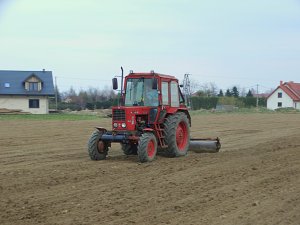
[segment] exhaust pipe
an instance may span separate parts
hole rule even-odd
[[[201,139],[196,139],[192,138],[190,139],[190,143],[189,150],[193,151],[197,153],[215,153],[220,151],[221,145],[219,138],[218,137],[214,139],[213,138]]]

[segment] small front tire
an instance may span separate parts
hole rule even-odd
[[[89,155],[92,160],[105,160],[108,152],[108,147],[107,143],[101,140],[101,138],[103,134],[103,132],[97,130],[93,132],[88,142],[88,151]]]

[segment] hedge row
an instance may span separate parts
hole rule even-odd
[[[196,97],[192,97],[191,100],[192,105],[192,109],[196,110],[201,109],[211,109],[216,108],[217,105],[230,105],[235,106],[241,108],[248,108],[255,107],[256,105],[256,101],[257,101],[255,97],[241,97],[237,98],[231,97],[202,97],[198,96]],[[58,110],[69,109],[74,110],[91,109],[89,110],[98,109],[104,109],[112,107],[110,106],[114,106],[118,105],[118,100],[117,98],[109,100],[98,102],[89,102],[84,105],[80,105],[75,103],[69,103],[59,102],[58,105]],[[266,99],[264,98],[259,98],[259,106],[266,107]],[[50,107],[51,108],[55,108],[55,104],[53,102]]]
[[[196,110],[201,109],[209,109],[216,108],[217,104],[224,105],[231,105],[242,108],[248,108],[255,107],[257,99],[254,97],[241,97],[237,98],[231,97],[202,97],[198,96],[196,97],[192,97],[191,99],[192,105],[192,109]],[[264,107],[266,107],[266,99],[264,98],[259,98],[258,105]]]

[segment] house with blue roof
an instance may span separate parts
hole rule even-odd
[[[0,108],[4,108],[14,110],[20,110],[34,114],[49,114],[49,98],[54,97],[55,95],[54,87],[53,82],[52,72],[43,70],[41,71],[22,71],[0,70]]]

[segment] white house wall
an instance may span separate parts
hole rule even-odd
[[[285,107],[291,107],[295,108],[294,102],[293,102],[292,98],[287,95],[281,88],[279,88],[268,98],[267,103],[267,108],[273,110],[274,110],[281,107],[278,107],[278,102],[282,102],[282,108]],[[278,98],[278,93],[281,92],[282,94],[282,98]],[[300,107],[299,105],[298,103],[298,107]]]
[[[0,96],[0,108],[14,109],[18,109],[23,111],[24,112],[29,112],[33,114],[49,114],[48,98],[43,96]],[[29,108],[29,99],[39,99],[39,108]]]

